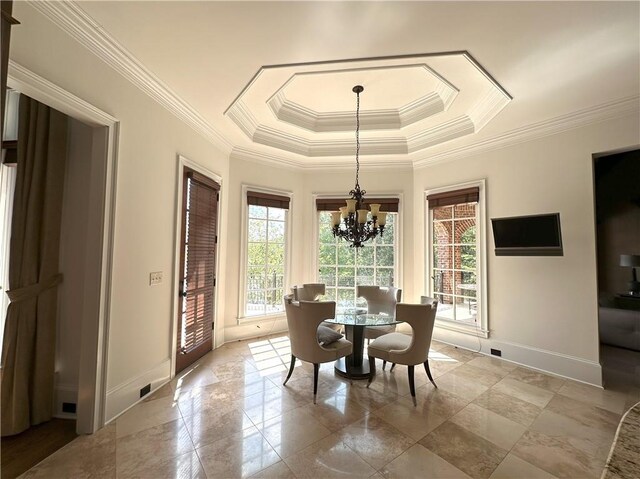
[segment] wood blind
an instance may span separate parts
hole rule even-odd
[[[440,193],[429,195],[427,197],[429,209],[432,209],[438,207],[448,206],[479,201],[479,187],[471,187],[473,188],[468,188]]]
[[[366,198],[363,202],[368,208],[370,204],[381,204],[380,211],[387,212],[398,212],[399,208],[399,198]],[[316,198],[316,207],[318,211],[339,211],[340,207],[346,206],[345,199],[343,198]]]
[[[286,196],[264,193],[249,191],[247,193],[247,203],[250,205],[270,207],[286,209],[289,209],[290,198]]]
[[[212,334],[214,303],[215,265],[217,241],[216,235],[217,227],[217,213],[219,185],[210,179],[191,170],[186,170],[185,175],[185,192],[184,197],[186,209],[183,219],[184,240],[183,245],[183,272],[181,288],[181,328],[177,339],[179,353],[186,355],[204,345],[210,346]],[[205,352],[211,348],[204,348]]]

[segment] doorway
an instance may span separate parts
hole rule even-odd
[[[117,119],[18,64],[10,64],[8,74],[8,87],[41,102],[90,127],[92,132],[92,158],[96,159],[92,164],[90,177],[86,179],[90,193],[88,209],[94,213],[89,216],[87,231],[93,232],[95,241],[88,245],[85,275],[85,297],[83,315],[90,319],[83,322],[81,334],[76,345],[80,350],[77,397],[76,430],[77,434],[90,434],[104,426],[106,393],[106,351],[108,340],[109,314],[111,302],[111,287],[115,200],[119,123]]]
[[[187,166],[183,166],[181,210],[181,220],[178,305],[178,313],[176,335],[176,373],[180,372],[204,355],[212,350],[214,321],[216,276],[218,211],[220,185],[215,181]]]
[[[594,175],[595,195],[598,287],[600,356],[605,387],[623,390],[640,387],[640,284],[637,280],[637,271],[640,267],[640,184],[637,180],[640,176],[640,149],[594,156]]]

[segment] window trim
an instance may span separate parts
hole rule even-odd
[[[394,288],[403,289],[403,248],[404,234],[403,225],[404,203],[404,193],[389,193],[367,192],[367,196],[374,198],[397,198],[399,201],[395,228],[396,234],[394,240],[394,246],[396,254],[394,261]],[[346,198],[348,195],[343,192],[337,193],[312,193],[312,204],[313,218],[312,233],[314,236],[314,247],[310,254],[310,263],[313,269],[313,277],[315,282],[319,281],[319,212],[316,207],[316,200],[327,198]]]
[[[280,312],[248,316],[245,315],[245,310],[247,294],[247,282],[248,238],[249,204],[247,198],[247,193],[252,192],[289,197],[289,207],[286,214],[285,237],[285,253],[284,280],[283,289],[286,295],[290,287],[291,269],[290,255],[292,239],[293,199],[293,192],[289,191],[263,187],[244,183],[241,186],[241,214],[242,218],[241,225],[241,233],[240,256],[241,262],[239,270],[239,288],[237,318],[237,325],[248,323],[272,319],[277,319],[285,316],[284,310]]]
[[[472,181],[425,190],[423,205],[424,231],[425,259],[424,264],[425,270],[425,295],[430,295],[432,288],[431,270],[433,269],[433,244],[431,235],[432,211],[429,207],[428,195],[437,194],[474,187],[479,187],[478,214],[478,223],[480,227],[480,233],[478,237],[478,248],[479,256],[478,261],[481,271],[477,274],[478,284],[477,292],[478,308],[480,315],[480,321],[474,325],[465,322],[436,317],[435,326],[441,328],[484,338],[489,338],[489,323],[487,299],[488,295],[487,268],[487,228],[486,205],[486,179],[480,179]]]

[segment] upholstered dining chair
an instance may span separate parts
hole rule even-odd
[[[324,283],[305,283],[301,285],[296,285],[291,288],[291,291],[293,296],[293,300],[298,301],[318,301],[320,296],[325,295],[326,288]],[[343,332],[341,325],[329,323],[323,323],[323,325],[332,329],[338,332]]]
[[[395,306],[401,300],[402,290],[394,287],[366,286],[356,286],[356,296],[364,298],[367,302],[367,313],[374,314],[385,313],[391,315],[395,315]],[[388,326],[379,326],[367,327],[365,330],[365,339],[370,340],[395,331],[396,325],[390,325]]]
[[[437,310],[438,302],[439,301],[435,298],[427,296],[421,296],[421,304],[428,304],[432,306],[433,308]],[[393,371],[395,367],[395,363],[393,363],[389,371]],[[408,331],[404,333],[407,334],[411,335],[413,331]],[[386,363],[384,360],[383,365],[383,370]]]
[[[414,376],[414,369],[415,365],[423,364],[428,377],[432,384],[437,388],[430,371],[428,360],[429,349],[435,320],[436,308],[431,304],[413,304],[397,303],[396,308],[396,320],[408,323],[412,329],[412,336],[397,332],[386,334],[376,339],[369,344],[368,351],[371,375],[367,384],[368,388],[375,374],[375,358],[408,366],[408,376],[410,391],[415,406],[416,404]]]
[[[326,287],[324,283],[305,283],[305,284],[293,286],[291,289],[294,301],[317,301],[319,297],[325,294]]]
[[[320,344],[318,337],[318,328],[324,320],[335,317],[335,302],[297,301],[293,299],[293,295],[287,295],[284,299],[291,349],[291,360],[289,372],[283,384],[286,385],[294,370],[296,358],[314,364],[314,405],[316,402],[319,368],[320,363],[330,362],[352,354],[353,346],[351,342],[342,338],[328,344]],[[349,369],[346,370],[350,378]],[[348,361],[345,362],[348,368]]]

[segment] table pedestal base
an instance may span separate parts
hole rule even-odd
[[[370,371],[368,361],[358,366],[351,366],[351,378],[354,380],[362,380],[370,378]],[[347,378],[347,376],[345,360],[348,360],[348,357],[338,359],[334,364],[334,369],[337,374],[343,377]]]

